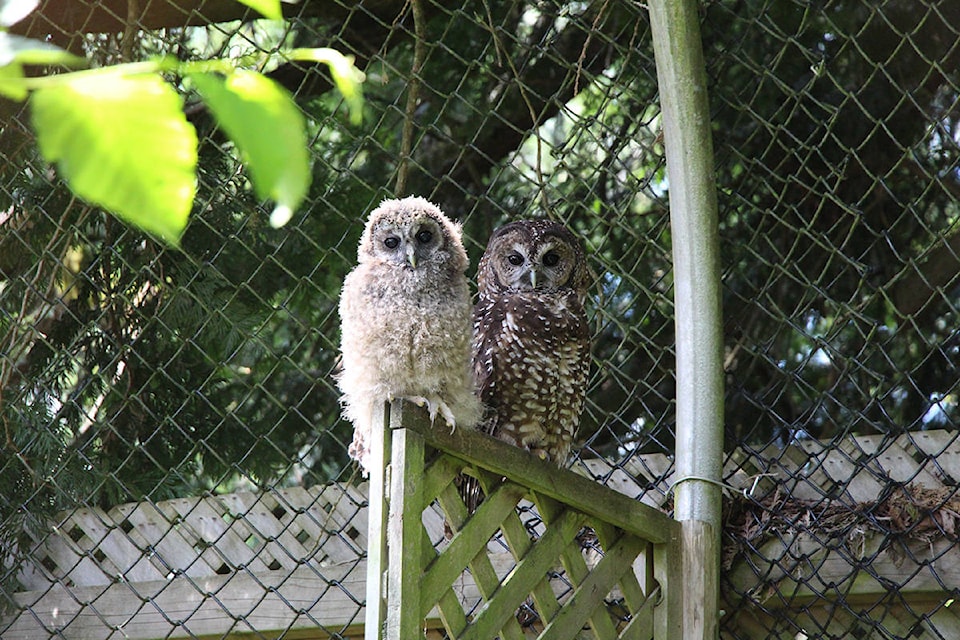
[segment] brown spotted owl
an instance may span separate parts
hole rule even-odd
[[[370,214],[358,248],[358,266],[346,276],[340,300],[341,332],[341,370],[337,377],[345,417],[355,424],[353,440],[348,451],[366,472],[375,407],[395,398],[406,398],[429,408],[432,419],[439,413],[450,427],[474,428],[482,411],[474,392],[471,369],[471,313],[470,294],[465,272],[468,262],[459,226],[448,219],[439,208],[422,198],[411,197],[385,201]]]
[[[479,298],[474,310],[474,338],[473,363],[478,393],[488,412],[480,428],[505,441],[563,466],[574,441],[584,403],[590,359],[590,333],[584,307],[588,277],[582,242],[561,224],[541,219],[511,222],[493,232],[478,268]]]

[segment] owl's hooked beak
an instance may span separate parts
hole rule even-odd
[[[529,269],[529,276],[530,286],[532,290],[535,290],[537,286],[537,273],[536,269]]]
[[[412,268],[416,269],[417,265],[417,259],[415,253],[415,247],[412,243],[406,247],[406,257],[408,262]]]

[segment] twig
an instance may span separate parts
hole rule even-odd
[[[425,56],[425,21],[420,0],[410,0],[414,21],[415,39],[414,54],[408,86],[401,142],[400,157],[395,188],[395,195],[399,196],[403,195],[407,187],[410,159],[412,152],[416,110],[419,102],[419,93],[421,82],[421,72]]]
[[[538,117],[536,112],[522,82],[521,77],[511,57],[496,32],[496,27],[492,22],[492,13],[489,8],[487,0],[483,0],[490,25],[490,32],[495,44],[496,51],[499,59],[501,52],[517,82],[517,88],[521,98],[528,109],[531,120],[531,129],[536,141],[536,163],[534,168],[537,181],[537,186],[544,210],[548,217],[552,218],[550,202],[545,189],[545,183],[542,172],[542,139],[539,133]]]

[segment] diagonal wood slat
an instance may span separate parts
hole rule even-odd
[[[516,512],[512,511],[504,520],[501,527],[504,538],[507,542],[515,559],[520,560],[527,552],[533,543]],[[553,618],[559,609],[559,605],[546,577],[534,587],[531,593],[538,612],[542,619],[549,620]]]
[[[516,609],[525,599],[530,590],[553,565],[558,555],[569,539],[576,533],[583,521],[582,515],[574,512],[568,512],[559,518],[556,522],[533,546],[529,552],[511,573],[494,595],[479,612],[473,624],[463,636],[463,640],[484,640],[495,637],[499,629],[513,616]]]
[[[587,577],[590,572],[579,549],[568,547],[560,555],[561,562],[575,585],[580,586]],[[617,634],[613,624],[605,610],[594,607],[595,615],[590,615],[590,621],[598,637],[602,640],[606,640],[610,638],[616,638]],[[564,509],[561,504],[542,495],[536,495],[535,500],[546,520],[551,520]],[[606,592],[601,593],[601,598]]]
[[[448,548],[431,563],[423,577],[423,590],[428,593],[438,592],[441,587],[448,587],[474,557],[486,548],[487,542],[496,531],[501,521],[514,510],[516,503],[523,494],[523,488],[511,483],[503,486],[485,500],[476,513],[454,537]],[[432,605],[424,602],[421,606],[422,615],[426,616]]]
[[[597,606],[596,594],[607,594],[626,571],[630,571],[632,561],[645,545],[645,541],[630,535],[625,535],[611,548],[600,562],[578,586],[573,595],[539,637],[543,640],[561,640],[573,638],[576,630],[583,626],[587,620],[602,619],[609,621],[609,617],[594,616]],[[618,637],[611,624],[608,630],[602,631],[603,637],[612,632],[614,638]],[[594,622],[594,629],[598,627]]]

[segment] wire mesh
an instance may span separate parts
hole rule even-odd
[[[474,268],[492,229],[513,218],[544,215],[564,222],[584,238],[594,279],[588,306],[594,332],[593,367],[574,468],[637,499],[669,508],[674,409],[671,235],[654,62],[646,10],[635,2],[308,2],[285,6],[287,21],[268,23],[233,1],[135,3],[46,1],[12,31],[44,39],[105,65],[169,53],[182,60],[231,57],[295,46],[329,46],[353,56],[367,75],[363,125],[352,126],[323,66],[290,62],[264,71],[288,89],[309,120],[313,183],[307,202],[283,230],[269,227],[267,207],[253,196],[240,162],[202,103],[185,92],[185,109],[200,138],[198,195],[181,251],[172,251],[73,196],[37,153],[24,106],[0,101],[0,403],[4,445],[0,450],[0,538],[6,611],[30,613],[39,595],[80,588],[81,567],[104,564],[97,547],[119,532],[139,554],[112,573],[123,576],[184,526],[167,501],[251,492],[280,501],[281,491],[325,486],[353,506],[358,479],[346,453],[351,427],[341,420],[332,373],[336,365],[339,286],[352,265],[364,216],[403,179],[405,192],[425,195],[462,223]],[[838,637],[853,629],[857,637],[952,636],[956,578],[958,286],[958,6],[926,1],[806,3],[765,0],[713,0],[702,5],[702,29],[714,129],[724,289],[726,482],[735,487],[726,506],[723,635],[732,638]],[[79,509],[108,515],[136,503],[156,506],[159,540],[137,539],[121,518],[100,515],[102,532],[76,547],[74,566],[45,565],[34,550],[59,544],[63,524]],[[346,597],[342,622],[314,618],[307,605],[286,602],[286,629],[311,623],[335,638],[355,635],[363,599],[358,550],[325,584]],[[332,539],[354,549],[363,511],[352,507],[318,530],[291,566],[314,568]],[[236,616],[230,626],[203,635],[268,634],[252,611],[236,613],[195,580],[198,600]],[[213,539],[201,533],[169,573],[187,575]],[[186,613],[156,637],[200,635],[198,614]],[[83,592],[84,603],[104,597],[114,580]],[[413,6],[424,12],[419,55]],[[44,627],[51,638],[62,635],[67,620]],[[301,520],[322,504],[292,509]],[[228,561],[224,575],[248,570]],[[246,510],[229,517],[259,523]]]
[[[958,619],[950,606],[958,591],[948,577],[956,564],[956,471],[946,464],[957,452],[956,232],[956,7],[913,1],[880,3],[715,2],[705,8],[703,25],[715,126],[726,308],[728,480],[747,489],[728,513],[724,575],[729,608],[724,628],[729,637],[954,637]],[[923,596],[919,583],[930,578],[931,592]]]

